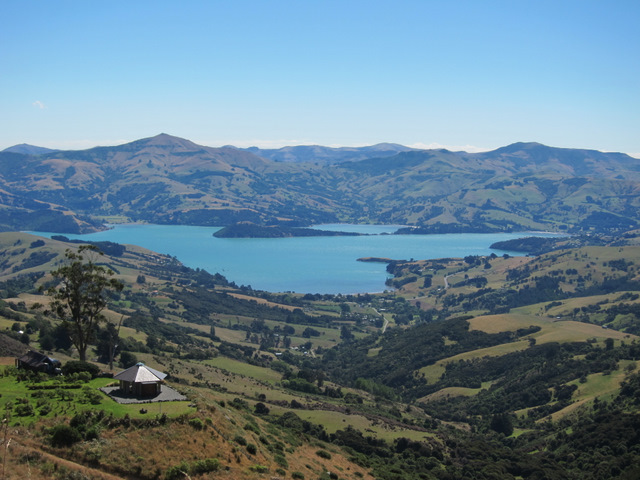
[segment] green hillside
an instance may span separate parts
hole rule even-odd
[[[126,288],[110,297],[106,323],[98,331],[89,357],[98,370],[109,372],[109,338],[120,324],[113,372],[139,361],[168,374],[167,384],[187,396],[188,402],[118,405],[97,390],[113,381],[74,373],[55,378],[25,375],[12,367],[19,348],[43,349],[70,366],[77,355],[58,319],[48,313],[42,288],[51,285],[50,270],[60,265],[66,250],[78,248],[79,244],[16,233],[0,234],[0,358],[0,408],[8,420],[0,438],[11,438],[11,448],[2,452],[11,478],[96,478],[182,478],[181,470],[193,478],[436,478],[634,478],[638,472],[638,427],[640,299],[637,238],[626,238],[625,245],[564,248],[533,257],[489,256],[388,263],[396,291],[373,295],[307,295],[258,292],[232,284],[220,275],[187,268],[172,258],[130,245],[98,244],[108,253],[99,263],[113,270]]]

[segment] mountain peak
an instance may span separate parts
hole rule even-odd
[[[201,149],[202,147],[189,140],[164,133],[161,133],[155,136],[142,139],[132,142],[131,145],[149,147],[167,147],[192,151]]]
[[[56,150],[43,147],[36,146],[24,143],[12,146],[7,148],[2,151],[6,152],[17,153],[27,155],[40,155],[56,151]]]
[[[166,145],[185,144],[189,144],[194,145],[196,144],[188,140],[180,137],[174,136],[165,133],[161,133],[157,135],[143,140],[147,140],[147,143],[155,145]]]
[[[517,142],[512,144],[502,147],[496,150],[496,152],[509,153],[526,150],[541,148],[549,148],[544,145],[540,143],[536,142]]]

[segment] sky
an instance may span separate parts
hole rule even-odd
[[[389,142],[418,147],[440,147],[471,151],[488,150],[520,141],[533,141],[556,147],[587,148],[640,155],[640,3],[636,0],[387,1],[331,0],[126,1],[0,0],[0,150],[21,143],[64,149],[81,149],[101,145],[115,145],[164,133],[186,138],[202,145],[274,148],[289,145],[361,146]]]

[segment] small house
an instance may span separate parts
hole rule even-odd
[[[36,372],[42,372],[50,374],[60,374],[61,361],[47,356],[39,352],[31,350],[24,355],[16,359],[15,364],[17,368],[29,370]]]
[[[137,364],[115,375],[113,378],[119,381],[120,389],[124,394],[139,397],[153,397],[160,394],[163,381],[167,375],[141,363]]]

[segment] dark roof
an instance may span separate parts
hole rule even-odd
[[[39,352],[31,350],[21,357],[19,357],[19,361],[24,364],[34,367],[38,367],[44,364],[50,365],[55,364],[60,362],[55,359],[49,357]]]

